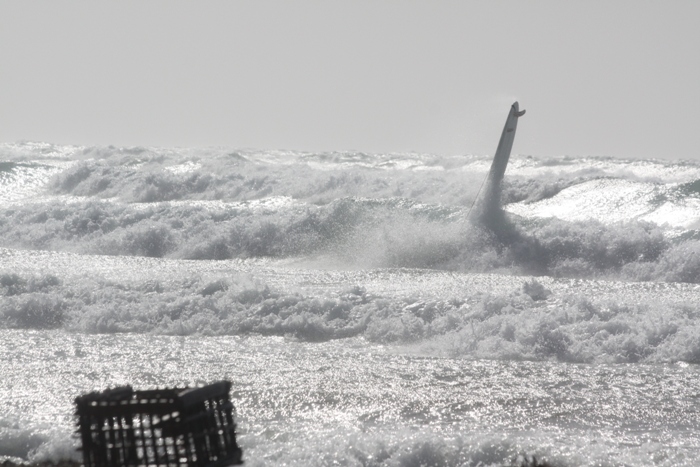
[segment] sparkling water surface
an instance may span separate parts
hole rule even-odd
[[[488,449],[494,449],[492,462],[524,451],[543,454],[571,465],[611,465],[630,462],[690,465],[700,451],[698,391],[700,371],[696,365],[680,364],[632,365],[593,365],[550,362],[503,362],[417,356],[402,349],[370,344],[358,338],[321,343],[305,343],[282,337],[242,337],[158,336],[130,334],[82,335],[58,331],[2,331],[2,377],[0,396],[6,409],[5,417],[23,426],[33,426],[38,433],[60,433],[64,439],[72,428],[72,399],[85,391],[127,384],[142,387],[196,385],[219,379],[231,379],[240,432],[240,441],[250,465],[305,462],[320,466],[331,455],[350,465],[360,465],[362,457],[387,455],[398,462],[428,448],[434,462],[488,460]]]

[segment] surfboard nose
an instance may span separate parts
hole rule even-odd
[[[513,112],[516,117],[519,117],[525,114],[526,111],[524,110],[520,111],[519,108],[519,104],[516,100],[512,106],[512,108]]]

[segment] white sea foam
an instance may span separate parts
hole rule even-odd
[[[84,333],[145,332],[172,335],[267,335],[290,336],[310,342],[360,337],[374,343],[410,345],[424,353],[453,357],[528,360],[556,360],[578,362],[700,362],[700,328],[697,321],[697,310],[700,306],[700,290],[697,285],[542,279],[532,282],[509,276],[448,273],[396,269],[349,271],[319,271],[295,269],[269,262],[149,260],[57,254],[41,254],[4,250],[3,263],[14,271],[0,274],[0,289],[5,297],[0,307],[0,324],[7,328],[34,329],[61,329]]]

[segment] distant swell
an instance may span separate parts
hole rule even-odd
[[[422,202],[456,205],[468,205],[475,197],[481,175],[466,173],[460,170],[436,171],[393,170],[388,178],[387,167],[379,164],[371,168],[359,163],[350,169],[340,162],[319,170],[309,165],[314,159],[304,157],[293,164],[277,164],[258,160],[252,161],[235,151],[209,158],[191,157],[180,157],[171,162],[163,155],[134,154],[112,155],[103,159],[80,161],[55,176],[48,187],[55,194],[102,198],[116,198],[124,202],[146,203],[179,200],[202,200],[245,201],[274,196],[287,196],[313,204],[325,204],[337,198],[358,196],[375,198],[406,197]]]

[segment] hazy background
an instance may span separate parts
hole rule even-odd
[[[513,152],[544,156],[565,154],[700,159],[697,140],[700,124],[700,1],[584,1],[473,2],[463,1],[229,1],[188,2],[169,0],[144,2],[8,1],[0,2],[0,141],[34,140],[58,143],[177,146],[221,145],[267,149],[393,151],[416,151],[443,154],[493,154],[510,105],[516,98],[529,113],[521,122]]]

